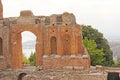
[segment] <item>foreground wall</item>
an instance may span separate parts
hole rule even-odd
[[[26,70],[20,71],[21,70],[12,71],[0,72],[1,76],[0,74],[0,80],[18,80],[22,78],[22,80],[31,80],[29,79],[38,80],[72,80],[70,79],[75,80],[107,80],[107,73],[100,72],[90,73],[89,73],[85,71],[74,70],[76,71],[72,70],[63,70],[65,71],[59,70],[54,70],[50,69],[52,70],[38,71],[33,72],[33,70],[29,71],[31,70],[27,71],[28,70],[24,71]],[[22,74],[27,74],[24,76],[19,76]]]

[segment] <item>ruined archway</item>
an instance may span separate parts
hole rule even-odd
[[[56,37],[51,37],[51,54],[57,54],[57,48]]]
[[[2,38],[0,38],[0,56],[4,55],[3,54],[3,45]]]
[[[36,25],[36,27],[33,27],[33,25],[22,25],[24,26],[19,25],[18,27],[18,24],[15,28],[14,26],[12,27],[11,28],[11,39],[10,37],[11,41],[10,39],[11,43],[11,47],[10,45],[11,49],[11,57],[12,55],[11,60],[11,67],[14,68],[22,68],[23,67],[22,64],[22,38],[21,33],[25,31],[27,31],[31,32],[37,37],[36,40],[35,51],[36,49],[36,65],[34,66],[38,66],[42,64],[42,58],[43,48],[42,50],[43,46],[42,41],[43,43],[42,39],[43,41],[42,35],[43,37],[42,33],[42,29],[41,25]]]
[[[33,33],[29,31],[24,31],[24,32],[21,32],[21,36],[22,36],[22,54],[23,54],[23,59],[22,60],[23,60],[22,62],[23,62],[24,65],[26,66],[26,64],[29,64],[29,58],[32,55],[36,54],[36,48],[35,48],[35,45],[36,45],[36,35]],[[34,65],[33,63],[32,65]],[[36,59],[36,58],[35,58]],[[35,61],[36,61],[36,60]],[[31,62],[31,61],[30,61]]]
[[[21,67],[22,69],[23,66],[22,61],[23,57],[22,46],[22,34],[21,36],[22,32],[27,31],[28,31],[35,35],[34,32],[28,29],[29,30],[24,29],[26,30],[22,30],[15,34],[17,35],[14,37],[14,43],[12,44],[14,44],[13,48],[15,48],[13,52],[15,53],[13,55],[17,57],[13,57],[17,60],[15,66],[17,67]],[[34,49],[37,50],[39,49]],[[35,44],[35,46],[36,46],[36,45]]]

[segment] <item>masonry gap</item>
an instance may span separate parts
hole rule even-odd
[[[68,30],[65,31],[68,32]]]
[[[57,46],[56,37],[51,37],[51,53],[52,55],[55,54],[53,55],[57,54]]]
[[[53,25],[54,27],[54,24]]]
[[[22,61],[24,67],[25,66],[30,65],[31,61],[30,59],[29,61],[30,56],[33,55],[35,55],[36,51],[35,47],[36,43],[36,38],[35,34],[29,31],[25,31],[21,33],[22,37],[22,53],[24,57]],[[25,62],[24,60],[26,57],[29,62]],[[36,64],[31,64],[33,66]],[[34,60],[33,63],[35,63]],[[35,57],[36,56],[34,56],[34,57]]]

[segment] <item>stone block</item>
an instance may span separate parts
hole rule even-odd
[[[28,10],[25,10],[20,12],[20,16],[24,17],[28,17],[33,16],[33,15],[32,11]]]
[[[61,56],[59,55],[55,55],[55,58],[61,58]]]
[[[74,55],[71,55],[70,58],[76,58],[78,56]]]
[[[82,66],[74,66],[74,70],[84,70],[84,67]]]
[[[82,58],[84,59],[88,59],[89,57],[89,55],[83,55]]]
[[[73,66],[64,66],[63,69],[68,70],[73,70]]]
[[[99,71],[103,71],[104,67],[101,65],[96,65],[96,70]]]
[[[50,56],[46,55],[43,55],[43,58],[48,58]]]

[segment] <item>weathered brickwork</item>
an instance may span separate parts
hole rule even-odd
[[[82,31],[80,25],[76,23],[76,21],[75,17],[72,13],[68,13],[66,12],[62,14],[56,14],[48,16],[34,16],[34,14],[30,11],[29,10],[20,12],[20,16],[18,17],[3,18],[2,4],[0,0],[0,64],[2,64],[2,62],[5,62],[4,68],[22,68],[22,40],[21,33],[25,31],[29,31],[35,34],[37,38],[36,43],[36,66],[43,66],[44,69],[58,68],[62,68],[66,66],[73,66],[71,67],[77,66],[81,66],[85,68],[85,69],[89,69],[90,65],[90,58],[83,44],[82,39]],[[1,65],[0,67],[1,69]]]

